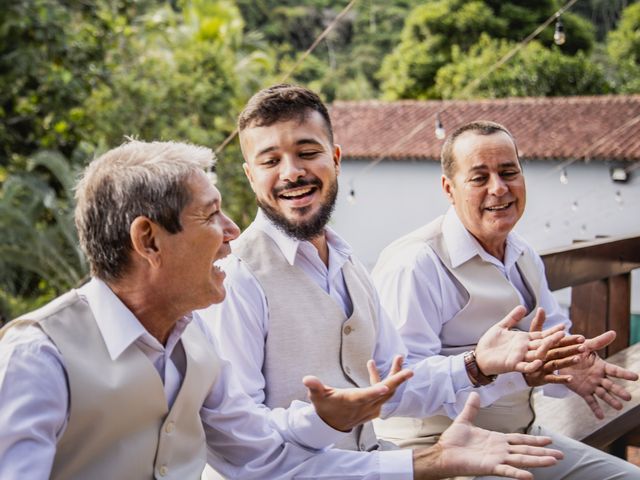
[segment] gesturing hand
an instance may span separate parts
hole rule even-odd
[[[596,351],[610,344],[615,339],[616,335],[614,331],[609,331],[591,339],[584,341],[585,351],[580,357],[579,362],[561,371],[562,374],[569,375],[573,378],[566,386],[582,397],[589,406],[594,414],[599,419],[604,418],[604,413],[597,399],[598,398],[618,410],[623,408],[622,400],[627,401],[631,399],[631,394],[623,387],[613,382],[610,378],[617,378],[634,381],[638,379],[638,375],[631,371],[610,363],[599,357]]]
[[[374,361],[370,359],[367,363],[371,386],[364,388],[336,388],[324,385],[319,378],[312,376],[305,376],[302,381],[307,388],[309,397],[321,419],[334,429],[341,431],[348,431],[357,426],[378,417],[382,406],[395,392],[398,386],[413,376],[413,371],[406,369],[402,369],[403,356],[396,356],[393,360],[389,375],[382,381]]]
[[[434,448],[414,450],[414,478],[424,480],[456,476],[489,475],[504,476],[524,480],[533,479],[533,475],[521,468],[533,468],[553,465],[564,456],[560,451],[544,447],[552,442],[550,438],[519,434],[506,434],[485,430],[474,426],[472,422],[477,414],[480,404],[479,396],[474,391],[469,397],[463,410],[448,429],[444,431]]]
[[[476,360],[479,368],[486,375],[494,375],[514,371],[525,373],[530,373],[540,368],[549,349],[556,345],[564,336],[564,325],[558,325],[543,331],[533,331],[529,332],[510,330],[526,315],[525,307],[517,306],[507,316],[488,330],[479,340],[475,350]],[[541,325],[544,321],[544,312],[541,308],[537,310],[533,322]]]
[[[585,338],[581,335],[567,335],[558,342],[558,344],[548,351],[543,360],[543,364],[541,368],[533,372],[523,374],[527,384],[530,386],[538,386],[550,383],[562,383],[566,384],[572,380],[571,375],[554,373],[563,368],[569,367],[580,361],[580,354],[586,350],[584,344]],[[531,324],[530,332],[542,331],[544,316],[536,317]]]

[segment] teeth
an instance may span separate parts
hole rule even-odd
[[[505,204],[495,205],[490,207],[486,207],[487,210],[494,211],[502,210],[508,208],[510,205],[510,203],[503,203]]]
[[[286,198],[291,198],[301,196],[306,194],[310,192],[314,188],[310,187],[303,187],[295,189],[294,189],[280,195],[283,197]]]

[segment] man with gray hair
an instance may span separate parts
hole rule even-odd
[[[323,451],[329,444],[316,439],[313,430],[272,422],[235,383],[228,363],[217,355],[218,347],[194,310],[225,299],[224,273],[213,263],[230,253],[229,242],[238,236],[238,227],[222,212],[220,195],[204,171],[212,165],[213,154],[209,149],[176,143],[131,141],[102,155],[88,166],[77,188],[75,218],[81,245],[91,265],[92,278],[87,284],[8,324],[0,333],[0,479],[103,479],[198,478],[207,460],[226,477],[231,479],[322,478],[326,466],[340,461],[349,466],[363,461],[370,453]],[[439,447],[422,451],[433,467],[415,478],[440,478],[456,471],[516,471],[516,466],[553,464],[561,453],[540,447],[548,443],[529,437],[494,435],[469,424],[478,406],[472,400]],[[346,391],[356,401],[379,400],[381,386]],[[322,405],[335,409],[330,398]],[[339,399],[343,391],[336,388],[333,395]]]

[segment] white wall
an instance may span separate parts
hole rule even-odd
[[[516,229],[522,235],[538,250],[568,245],[575,239],[593,240],[597,234],[614,236],[640,233],[640,168],[632,173],[631,180],[624,185],[610,181],[609,165],[602,162],[576,162],[567,168],[568,183],[564,185],[559,182],[559,172],[553,172],[560,163],[549,161],[531,161],[524,164],[527,187],[527,208]],[[448,204],[440,188],[440,167],[438,163],[425,161],[384,161],[366,171],[367,162],[346,160],[342,164],[338,202],[331,224],[352,246],[356,254],[369,268],[373,266],[381,249],[393,240],[427,222],[446,211]],[[632,276],[633,291],[632,310],[640,314],[640,268]],[[352,184],[355,190],[355,203],[350,203],[347,197]],[[562,303],[568,303],[568,292],[559,295]],[[615,200],[619,190],[622,203]],[[577,201],[577,209],[571,205]]]

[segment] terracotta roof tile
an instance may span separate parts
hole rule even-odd
[[[634,161],[640,160],[640,95],[610,96],[514,98],[470,101],[405,101],[389,102],[373,101],[351,102],[336,101],[330,108],[337,143],[341,144],[345,158],[399,158],[438,159],[442,141],[435,137],[435,121],[438,111],[447,133],[464,123],[476,120],[491,120],[505,125],[515,135],[521,156],[528,159],[608,159]]]

